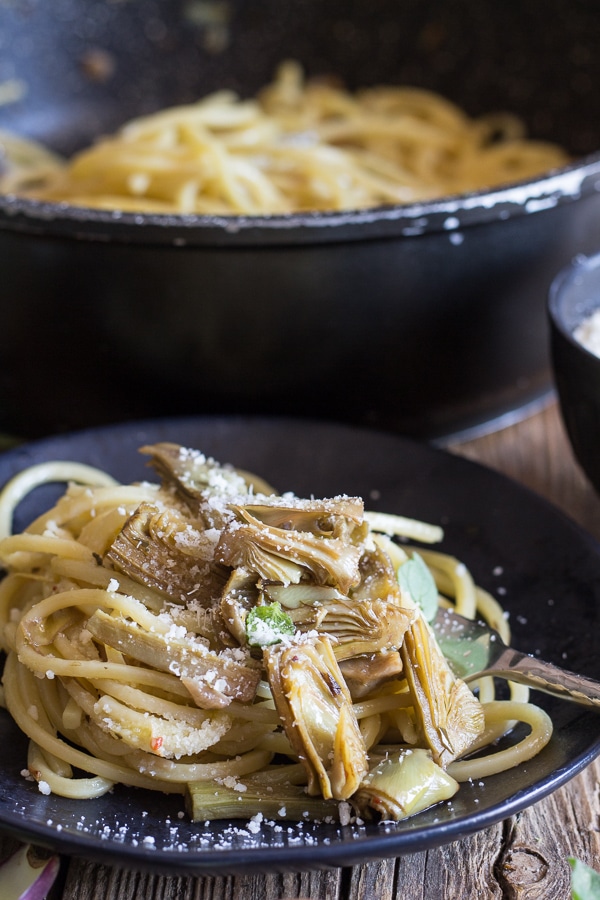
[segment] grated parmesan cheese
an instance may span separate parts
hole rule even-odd
[[[577,327],[572,334],[585,348],[596,356],[600,357],[600,307],[586,317]]]

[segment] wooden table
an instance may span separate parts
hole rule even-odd
[[[294,898],[362,900],[467,900],[492,898],[566,900],[570,897],[570,873],[567,858],[572,855],[600,870],[600,761],[595,762],[561,789],[534,806],[488,830],[439,849],[353,868],[280,875],[253,875],[245,877],[170,877],[130,872],[78,860],[66,861],[60,883],[56,885],[51,900],[264,900],[290,900]],[[552,404],[534,416],[495,433],[452,446],[447,449],[503,472],[549,499],[600,540],[600,501],[574,462],[556,406]]]

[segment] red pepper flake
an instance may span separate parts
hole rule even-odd
[[[163,744],[163,737],[159,736],[151,739],[150,745],[153,752],[158,752],[161,748]]]

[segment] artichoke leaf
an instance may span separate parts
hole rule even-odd
[[[173,601],[186,602],[191,599],[209,606],[213,597],[221,595],[226,576],[222,568],[212,562],[218,532],[207,532],[196,529],[191,522],[172,508],[163,509],[148,503],[142,503],[133,515],[129,518],[104,555],[104,562],[141,584],[156,590]]]
[[[327,602],[334,600],[347,600],[346,595],[342,594],[337,588],[326,585],[317,585],[309,583],[304,583],[285,585],[266,582],[260,582],[263,602],[277,602],[283,608],[287,610],[296,627],[303,632],[310,631],[318,628],[327,614]]]
[[[387,651],[360,655],[339,661],[340,668],[346,684],[354,701],[363,699],[376,691],[389,681],[402,677],[403,669],[402,661],[398,651]]]
[[[353,710],[351,698],[327,637],[314,636],[264,649],[264,658],[273,697],[287,737],[294,751],[306,768],[308,777],[308,793],[312,795],[320,794],[326,799],[346,800],[353,794],[368,769],[365,744]]]
[[[132,621],[97,610],[88,620],[86,627],[96,640],[122,652],[126,656],[158,670],[169,672],[181,678],[182,682],[189,690],[198,706],[209,709],[226,706],[234,699],[245,703],[254,699],[260,676],[260,667],[250,659],[240,663],[225,651],[218,653],[212,652],[200,641],[172,634],[147,631]]]
[[[229,627],[229,621],[226,622],[219,606],[208,608],[192,602],[185,606],[173,603],[168,610],[176,625],[183,627],[191,635],[195,635],[205,640],[209,648],[215,652],[225,649],[239,646],[240,641],[235,639]]]
[[[289,611],[289,615],[298,631],[306,633],[311,631],[318,630],[321,623],[326,615],[326,611],[318,606],[312,607],[306,606],[298,609],[293,609]]]
[[[259,587],[271,602],[278,601],[285,609],[294,610],[304,607],[311,607],[320,606],[336,600],[346,600],[347,595],[334,586],[316,584],[305,582],[287,585],[265,581],[259,583]]]
[[[232,570],[225,585],[222,596],[222,600],[228,599],[233,600],[238,602],[247,609],[251,608],[258,602],[259,594],[259,586],[255,574],[242,567],[238,567]]]
[[[220,612],[226,627],[232,636],[240,646],[246,644],[246,618],[249,611],[245,604],[230,594],[222,599],[220,606]]]
[[[260,600],[260,594],[256,585],[256,576],[243,568],[235,568],[226,583],[220,603],[220,611],[225,626],[240,645],[244,645],[246,641],[246,615]]]
[[[375,543],[372,547],[363,549],[359,563],[360,580],[349,591],[350,596],[357,602],[364,600],[371,601],[377,598],[384,600],[396,602],[398,606],[402,606],[402,596],[395,569],[389,556],[381,546]]]
[[[270,497],[268,503],[254,504],[246,504],[242,506],[232,506],[233,511],[243,520],[253,522],[259,521],[266,525],[288,531],[292,530],[311,533],[316,536],[353,540],[358,543],[365,539],[368,527],[364,521],[364,505],[361,498],[342,496],[328,499],[312,500],[294,497],[291,503],[289,496]]]
[[[196,674],[192,676],[181,675],[180,679],[182,684],[186,689],[194,702],[199,708],[209,710],[226,708],[233,699],[222,688],[222,681],[218,677],[214,685],[210,682],[214,680],[214,669],[208,672],[201,675]]]
[[[351,801],[362,816],[366,817],[369,809],[375,810],[385,820],[398,821],[416,814],[444,800],[450,799],[459,790],[459,784],[438,765],[434,762],[429,752],[421,748],[401,750],[382,759],[366,775]]]
[[[414,707],[421,736],[432,753],[434,761],[444,767],[456,758],[464,754],[484,728],[484,714],[482,705],[463,681],[454,676],[436,640],[432,630],[420,612],[418,617],[407,632],[401,652],[405,674],[414,702]]]

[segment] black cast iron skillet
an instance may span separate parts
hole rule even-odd
[[[534,182],[431,203],[347,213],[258,218],[168,217],[103,213],[0,197],[0,265],[2,272],[0,359],[0,425],[25,437],[144,415],[210,411],[282,413],[360,422],[437,440],[524,409],[546,397],[551,387],[545,315],[546,290],[556,271],[577,252],[589,252],[600,244],[599,64],[595,45],[597,10],[595,2],[457,2],[298,0],[131,0],[119,3],[97,0],[16,0],[0,7],[0,83],[16,79],[26,87],[22,100],[0,107],[0,126],[36,138],[67,155],[133,117],[225,87],[249,96],[270,79],[280,60],[300,59],[309,74],[336,73],[351,87],[381,83],[415,84],[441,91],[472,114],[505,108],[524,116],[533,136],[561,142],[573,155],[573,164]]]

